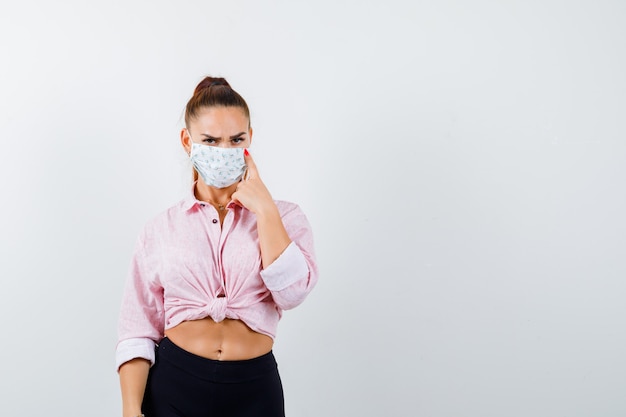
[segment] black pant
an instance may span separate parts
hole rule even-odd
[[[172,343],[168,338],[164,338],[156,349],[157,357],[155,365],[150,369],[146,391],[143,402],[143,413],[149,417],[284,417],[284,402],[282,386],[275,359],[272,352],[250,360],[232,361],[220,361],[203,358],[186,351]]]

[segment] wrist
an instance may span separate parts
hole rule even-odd
[[[140,406],[139,408],[129,408],[124,410],[123,413],[123,417],[145,417],[141,410]]]

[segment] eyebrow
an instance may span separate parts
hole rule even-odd
[[[208,139],[216,140],[220,140],[222,138],[217,137],[213,137],[213,136],[206,134],[202,133],[204,134],[201,135]],[[246,132],[241,132],[234,135],[230,136],[230,139],[235,139],[241,136],[246,134]]]

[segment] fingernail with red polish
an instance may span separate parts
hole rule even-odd
[[[244,154],[247,156],[249,156],[249,153],[247,149],[244,149]]]

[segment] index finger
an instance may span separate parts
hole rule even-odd
[[[244,178],[246,179],[257,178],[259,177],[257,167],[253,159],[247,149],[244,149],[244,159],[246,163],[247,167],[247,171]]]

